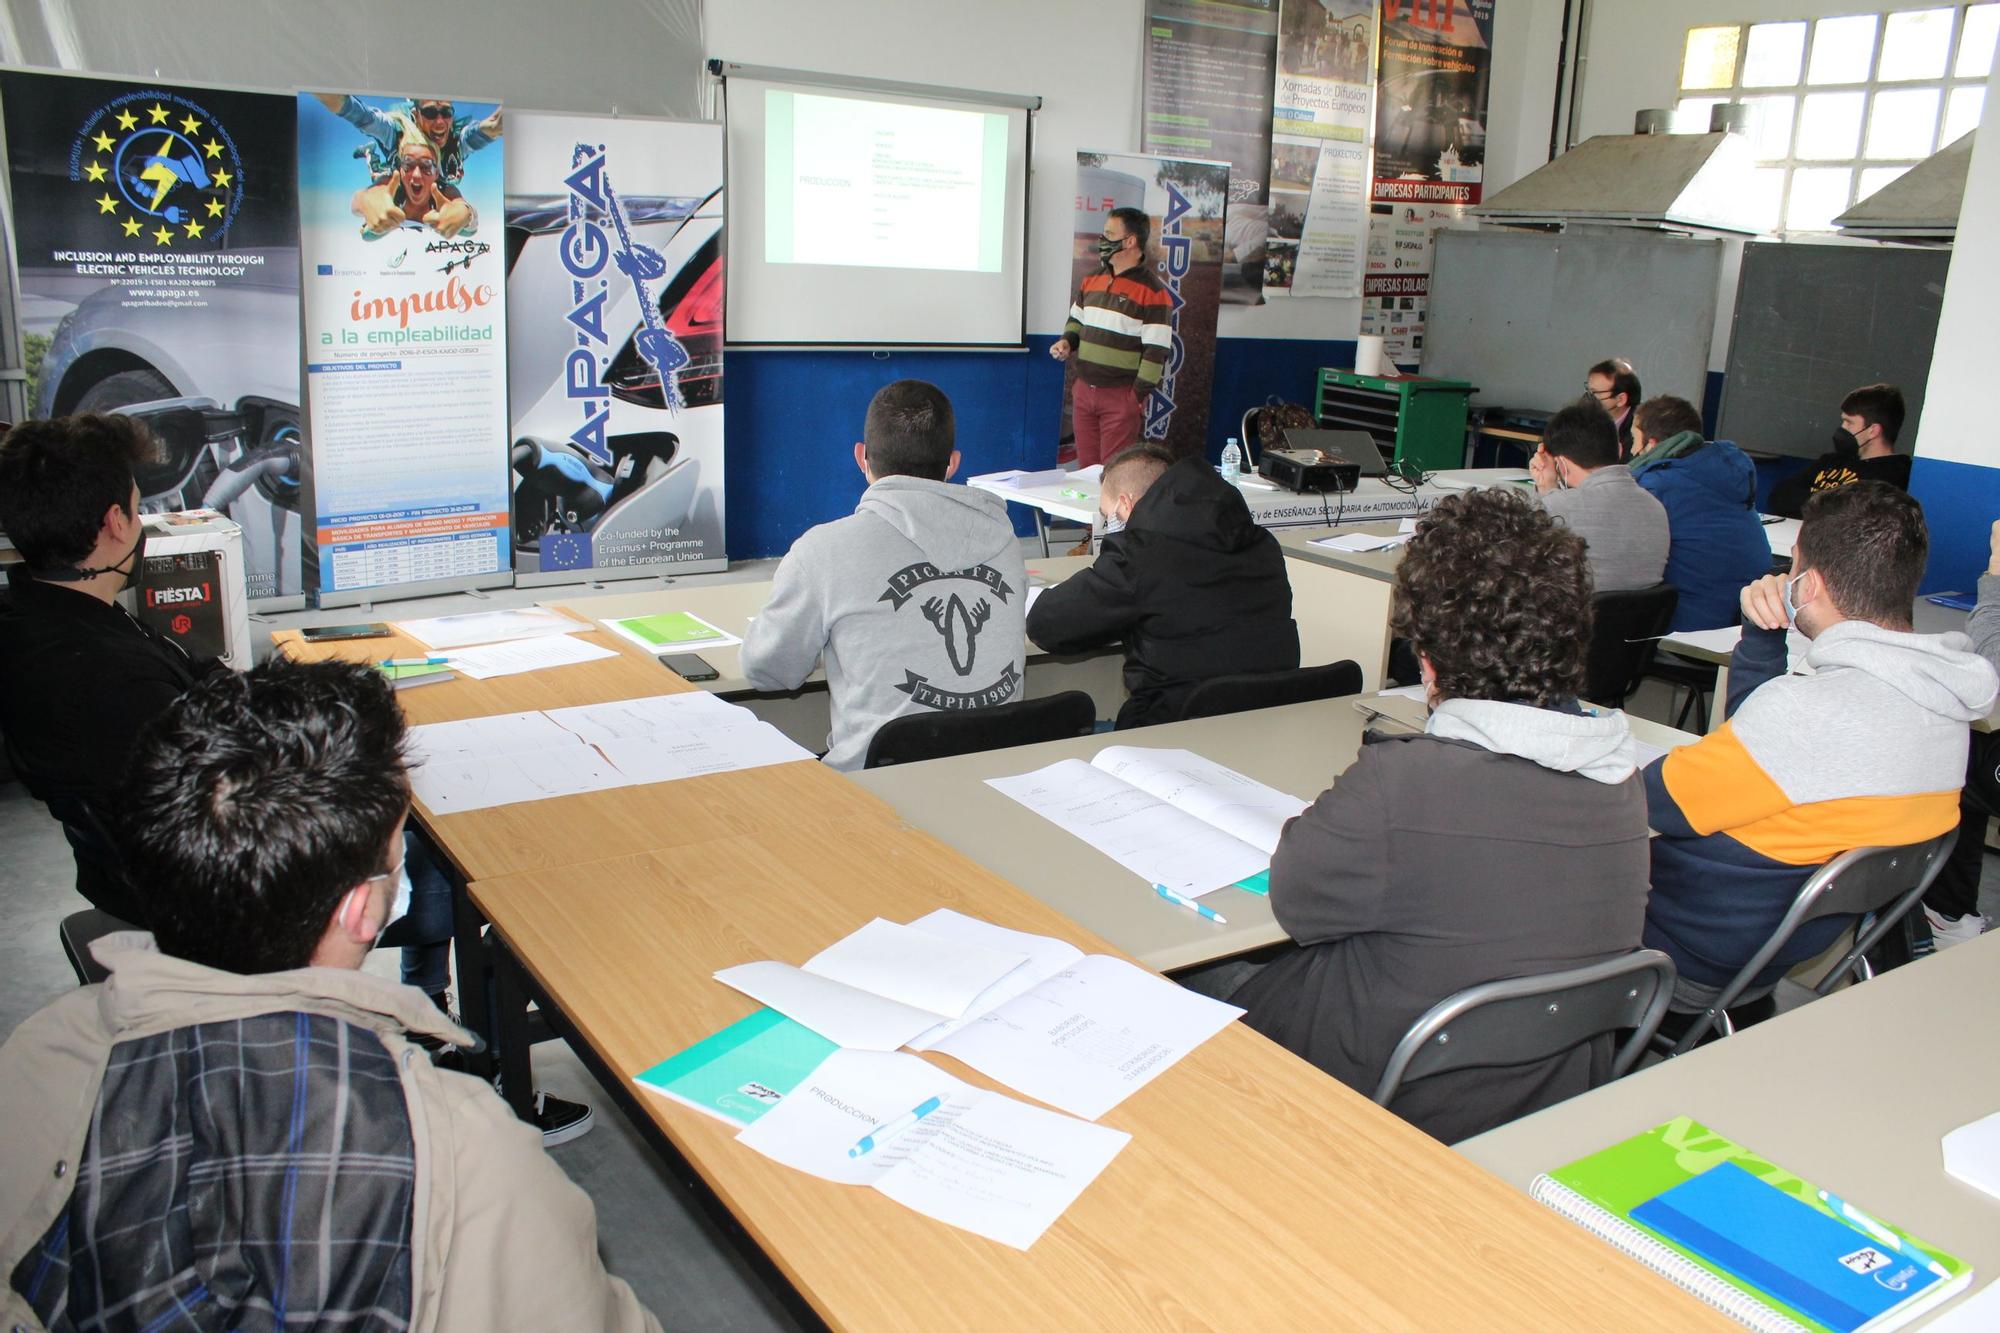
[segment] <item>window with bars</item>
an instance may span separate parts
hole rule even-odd
[[[1684,46],[1675,119],[1676,131],[1706,131],[1712,106],[1730,102],[1748,107],[1756,164],[1753,187],[1760,220],[1772,233],[1828,232],[1834,218],[1979,124],[2000,26],[2000,3],[1974,3],[1885,13],[1690,28]]]

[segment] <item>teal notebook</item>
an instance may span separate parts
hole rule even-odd
[[[1692,1119],[1681,1117],[1536,1178],[1529,1194],[1751,1328],[1792,1333],[1883,1333],[1935,1308],[1969,1285],[1974,1274],[1965,1261],[1839,1199]]]
[[[738,1124],[751,1124],[803,1081],[836,1048],[836,1044],[771,1009],[765,1007],[636,1076],[637,1084],[711,1115]]]

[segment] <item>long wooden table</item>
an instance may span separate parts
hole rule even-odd
[[[2000,1110],[2000,1062],[1992,1059],[1990,1019],[2000,1008],[2000,935],[1989,935],[1939,952],[1457,1145],[1457,1151],[1524,1191],[1535,1176],[1677,1116],[1689,1116],[1814,1183],[1972,1263],[1980,1287],[2000,1278],[2000,1204],[1943,1172],[1939,1141],[1945,1132]]]
[[[852,784],[840,803],[857,825],[848,838],[772,829],[559,871],[532,872],[474,884],[470,891],[557,1020],[662,1150],[682,1158],[828,1326],[844,1329],[1022,1328],[1483,1328],[1725,1327],[1719,1316],[1248,1029],[1232,1025],[1102,1119],[1134,1140],[1033,1249],[1021,1253],[918,1216],[875,1193],[790,1171],[734,1143],[729,1125],[631,1086],[635,1074],[751,1011],[752,1002],[710,978],[717,968],[770,957],[796,963],[875,916],[904,922],[944,905],[1004,926],[1062,937],[1091,952],[1117,951],[992,873],[916,830],[869,831],[872,799]],[[945,1057],[928,1056],[974,1084],[995,1085]]]

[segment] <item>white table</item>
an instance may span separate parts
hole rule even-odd
[[[1972,1263],[1978,1288],[2000,1277],[2000,1203],[1944,1173],[1939,1142],[1945,1132],[2000,1110],[2000,1060],[1994,1059],[1991,1018],[2000,1011],[2000,935],[1987,935],[1897,969],[1457,1145],[1457,1151],[1524,1191],[1536,1176],[1677,1116],[1689,1116],[1816,1184]]]

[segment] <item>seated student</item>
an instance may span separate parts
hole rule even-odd
[[[1743,635],[1732,657],[1725,726],[1647,766],[1644,776],[1654,838],[1645,943],[1671,954],[1680,973],[1673,1008],[1682,1013],[1703,1011],[1772,933],[1810,873],[1844,849],[1917,843],[1953,828],[1966,764],[1968,724],[1992,710],[2000,682],[1964,634],[1920,635],[1911,631],[1911,607],[1927,559],[1928,539],[1921,508],[1907,493],[1882,482],[1862,482],[1818,495],[1809,502],[1789,576],[1767,575],[1743,589]],[[1757,986],[1772,984],[1787,968],[1820,953],[1852,922],[1835,916],[1802,927]],[[1787,627],[1795,627],[1813,642],[1803,660],[1812,674],[1787,675]]]
[[[1104,469],[1099,502],[1105,537],[1095,564],[1041,594],[1026,622],[1030,639],[1049,652],[1072,653],[1123,641],[1128,698],[1117,716],[1120,729],[1176,720],[1191,690],[1202,680],[1227,674],[1292,670],[1300,665],[1300,648],[1285,560],[1273,535],[1255,523],[1240,493],[1197,456],[1176,461],[1163,447],[1149,444],[1131,447],[1114,456]]]
[[[1950,855],[1924,898],[1924,912],[1936,947],[1943,948],[1964,942],[1992,928],[1992,920],[1977,910],[1988,819],[2000,813],[2000,733],[1974,731],[1970,738],[1970,757],[1960,801],[1959,834]],[[1989,563],[1978,584],[1978,600],[1966,627],[1977,654],[2000,669],[2000,520],[1991,526]]]
[[[1611,418],[1617,427],[1621,461],[1630,457],[1635,451],[1633,436],[1634,414],[1643,397],[1641,384],[1631,363],[1623,358],[1613,357],[1599,362],[1591,367],[1587,375],[1586,387],[1589,394]]]
[[[135,469],[151,460],[157,446],[140,421],[123,415],[83,415],[16,425],[0,443],[0,522],[22,558],[7,570],[9,597],[0,610],[0,731],[27,789],[61,822],[76,859],[78,892],[94,906],[130,922],[145,921],[144,903],[127,883],[107,834],[112,800],[137,731],[218,663],[192,659],[179,645],[139,623],[114,600],[137,574],[142,533]]]
[[[1632,475],[1639,485],[1659,500],[1667,513],[1670,542],[1664,578],[1680,591],[1672,628],[1676,631],[1725,627],[1737,623],[1739,594],[1744,586],[1769,572],[1773,561],[1768,539],[1755,508],[1755,467],[1732,442],[1704,440],[1699,412],[1684,399],[1665,395],[1645,401],[1634,415]]]
[[[1483,491],[1446,496],[1424,515],[1396,574],[1393,622],[1415,647],[1432,709],[1425,734],[1367,736],[1356,762],[1284,831],[1270,871],[1271,909],[1298,947],[1259,968],[1227,998],[1247,1008],[1249,1024],[1357,1090],[1371,1093],[1404,1031],[1436,1002],[1469,985],[1585,965],[1638,947],[1647,888],[1645,803],[1626,717],[1579,708],[1591,622],[1591,590],[1582,541],[1517,492]],[[1531,1065],[1462,1070],[1411,1082],[1390,1109],[1441,1140],[1455,1142],[1584,1090],[1607,1071],[1613,1042],[1608,1038]]]
[[[138,741],[121,801],[123,856],[155,904],[156,933],[105,936],[94,948],[112,978],[62,997],[20,1025],[0,1051],[0,1118],[10,1138],[0,1161],[0,1259],[7,1327],[658,1328],[657,1322],[599,1261],[592,1205],[486,1083],[435,1067],[410,1035],[471,1043],[421,992],[359,970],[399,897],[408,894],[401,834],[409,806],[404,724],[388,682],[364,665],[278,659],[243,674],[215,673],[167,708]]]
[[[853,515],[811,528],[796,541],[777,571],[770,601],[751,625],[740,657],[745,677],[757,689],[783,691],[798,688],[823,659],[832,701],[827,764],[844,771],[861,768],[875,730],[894,717],[924,709],[961,710],[1005,704],[1021,694],[1025,664],[1024,609],[1027,585],[1024,561],[1003,500],[987,492],[946,484],[960,464],[949,398],[928,382],[902,379],[878,391],[867,410],[862,442],[854,446],[854,460],[869,483]]]
[[[1627,466],[1618,461],[1620,444],[1612,420],[1587,399],[1558,411],[1548,422],[1541,449],[1530,459],[1530,468],[1543,508],[1584,539],[1596,591],[1642,589],[1660,583],[1667,561],[1670,541],[1667,514],[1659,501],[1635,483]]]
[[[1839,426],[1832,435],[1834,449],[1774,487],[1769,500],[1769,512],[1792,518],[1802,517],[1803,507],[1811,495],[1862,480],[1878,480],[1907,490],[1912,466],[1910,455],[1896,453],[1896,443],[1906,415],[1905,397],[1897,386],[1878,382],[1852,391],[1841,402]]]

